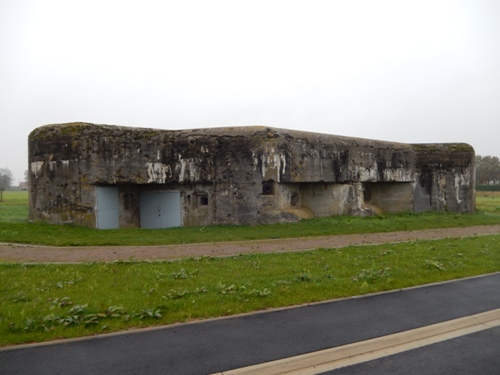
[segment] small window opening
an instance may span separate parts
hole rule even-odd
[[[200,206],[207,206],[208,204],[208,196],[204,195],[206,196],[200,196],[199,203],[200,201]]]
[[[262,183],[262,195],[274,195],[274,185],[273,181],[266,181]]]
[[[364,197],[364,201],[368,203],[370,203],[372,198],[372,186],[370,183],[366,183],[364,186],[364,192],[363,190]]]

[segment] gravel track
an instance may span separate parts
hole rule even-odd
[[[92,262],[109,262],[121,260],[171,260],[189,257],[212,256],[227,256],[248,253],[285,252],[309,250],[319,248],[339,248],[354,245],[368,245],[419,240],[429,240],[500,234],[500,225],[483,226],[392,232],[314,237],[244,241],[223,242],[153,246],[100,246],[78,247],[59,247],[13,244],[0,244],[0,261],[9,262],[38,263],[69,263]]]

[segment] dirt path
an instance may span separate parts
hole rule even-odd
[[[309,250],[323,247],[334,248],[344,247],[352,245],[365,245],[418,240],[465,237],[479,235],[500,234],[500,225],[457,228],[435,229],[412,231],[315,237],[246,241],[155,246],[118,246],[84,247],[55,247],[31,245],[0,244],[0,261],[15,262],[31,262],[70,263],[100,261],[131,260],[169,260],[187,257],[208,256],[226,256],[245,253],[283,252]]]

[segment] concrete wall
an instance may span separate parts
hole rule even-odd
[[[415,185],[413,209],[416,212],[435,210],[455,212],[473,212],[475,208],[475,177],[474,162],[475,156],[473,148],[464,144],[437,144],[423,145],[414,145],[417,156],[415,170]]]
[[[462,144],[444,145],[411,145],[261,127],[220,128],[173,131],[75,123],[39,127],[29,135],[30,191],[30,218],[57,224],[66,223],[94,227],[96,223],[96,186],[117,186],[119,193],[119,227],[136,227],[140,225],[140,194],[146,191],[180,191],[182,225],[245,224],[258,224],[298,220],[305,217],[337,215],[362,215],[380,212],[447,210],[455,212],[471,212],[474,208],[474,151],[470,146]]]
[[[374,183],[366,183],[364,186],[364,199],[365,203],[378,207],[381,212],[392,213],[412,211],[412,202],[414,190],[414,184],[410,182],[376,182]]]

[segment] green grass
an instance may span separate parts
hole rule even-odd
[[[476,203],[478,207],[481,207],[482,212],[492,213],[500,215],[500,191],[487,191],[481,192],[477,194],[476,199]]]
[[[171,262],[128,262],[73,264],[18,264],[0,263],[0,346],[82,336],[106,332],[222,316],[382,291],[500,271],[500,235],[335,249],[321,249],[300,253],[240,255],[226,258],[203,257]],[[435,213],[390,215],[366,218],[336,217],[307,220],[298,223],[248,227],[242,226],[192,227],[157,230],[134,229],[101,231],[93,229],[32,223],[27,222],[27,192],[5,192],[5,202],[0,203],[0,242],[16,242],[64,245],[146,245],[240,240],[390,231],[495,224],[500,224],[500,196],[490,192],[477,194],[478,213],[462,215]]]
[[[16,344],[74,337],[154,325],[167,324],[267,309],[396,289],[428,283],[500,271],[500,235],[477,237],[334,249],[321,249],[301,253],[241,255],[225,258],[202,257],[170,262],[126,262],[56,265],[0,264],[0,345]]]
[[[150,230],[137,228],[136,229],[100,230],[82,227],[49,225],[44,223],[28,223],[27,218],[27,192],[5,192],[5,202],[0,205],[0,242],[40,244],[62,246],[135,245],[157,245],[206,242],[284,238],[395,231],[500,224],[500,198],[491,193],[478,194],[477,200],[479,212],[472,214],[449,214],[437,212],[431,212],[418,214],[408,213],[396,215],[384,215],[364,218],[354,217],[339,217],[317,218],[294,223],[254,226],[228,226],[188,227]]]
[[[22,223],[26,223],[28,218],[28,191],[24,190],[25,191],[4,191],[3,196],[3,200],[0,204],[0,223],[7,222]]]

